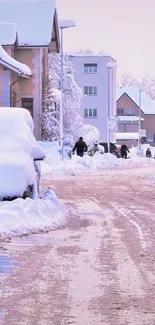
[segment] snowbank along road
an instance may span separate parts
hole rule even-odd
[[[46,234],[42,234],[14,240],[9,244],[3,245],[3,250],[17,263],[12,274],[3,275],[1,282],[0,304],[1,308],[0,315],[0,324],[7,325],[84,325],[102,324],[107,325],[155,325],[155,256],[154,247],[155,221],[155,184],[150,182],[150,176],[154,172],[152,167],[127,170],[119,170],[105,171],[104,174],[55,179],[46,177],[42,181],[42,189],[51,187],[61,199],[73,209],[71,217],[66,228]]]

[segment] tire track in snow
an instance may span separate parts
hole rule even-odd
[[[144,251],[147,247],[147,244],[144,238],[144,235],[140,226],[137,222],[131,219],[128,215],[129,214],[131,214],[131,212],[127,211],[128,212],[124,212],[122,208],[120,206],[118,207],[116,203],[112,203],[112,202],[110,203],[115,210],[124,217],[128,219],[130,222],[131,223],[135,226],[140,242],[142,248]],[[133,218],[133,215],[132,216]]]

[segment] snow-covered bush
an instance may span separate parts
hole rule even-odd
[[[49,54],[48,61],[48,76],[45,89],[44,88],[43,105],[43,112],[41,120],[42,124],[42,136],[43,140],[52,140],[53,137],[59,137],[59,121],[60,97],[58,92],[60,89],[60,81],[61,63],[61,59],[60,54]],[[64,57],[63,68],[64,66],[64,79],[63,100],[64,106],[63,119],[64,135],[71,134],[75,139],[78,135],[78,130],[82,127],[83,123],[83,119],[80,114],[81,106],[81,102],[83,97],[83,93],[81,88],[79,88],[74,78],[74,72],[72,63],[71,63],[67,54],[65,54]]]
[[[84,140],[87,144],[89,146],[93,145],[93,144],[99,140],[100,135],[99,130],[95,127],[91,125],[87,125],[87,124],[83,126],[80,131],[82,133],[80,134],[84,139]]]

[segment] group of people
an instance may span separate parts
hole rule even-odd
[[[88,147],[84,140],[83,141],[83,137],[80,137],[78,141],[76,142],[74,147],[73,150],[73,154],[74,154],[76,150],[78,156],[83,157],[85,152],[87,152],[88,148]],[[127,159],[128,152],[130,152],[128,148],[125,144],[123,144],[120,149],[120,151],[121,157]],[[92,155],[96,153],[98,151],[99,151],[98,145],[96,142],[93,147],[93,153]],[[147,148],[146,153],[146,157],[151,158],[152,156],[152,154],[150,148]]]
[[[73,154],[74,154],[76,150],[78,156],[83,157],[85,152],[87,152],[88,148],[88,147],[84,140],[83,141],[83,137],[80,137],[78,141],[76,142],[74,147],[73,150]],[[125,144],[124,143],[121,147],[120,151],[121,155],[121,157],[127,159],[127,152],[129,152],[129,150]],[[96,142],[93,147],[93,154],[94,154],[98,151],[99,151],[98,145]]]

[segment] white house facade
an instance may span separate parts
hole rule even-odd
[[[109,56],[92,54],[71,54],[70,58],[75,70],[75,79],[78,85],[82,88],[84,93],[84,97],[81,110],[81,113],[84,118],[84,123],[89,124],[95,126],[99,130],[100,134],[100,140],[107,143],[108,133],[108,116],[112,117],[116,116],[116,67],[110,68],[108,74],[108,70],[107,63],[116,61]],[[110,140],[115,142],[116,138],[116,132],[110,132]],[[108,113],[108,107],[110,108],[110,112]]]

